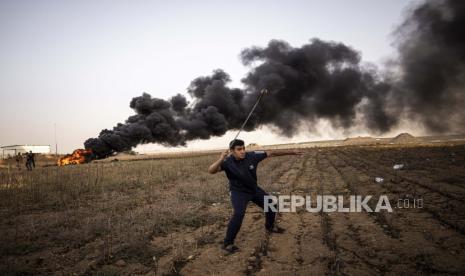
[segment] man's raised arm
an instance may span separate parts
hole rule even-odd
[[[225,150],[227,151],[222,152],[219,159],[209,166],[208,171],[210,174],[214,174],[222,170],[221,169],[220,165],[228,155],[229,154],[229,150]]]
[[[290,155],[303,155],[304,153],[305,152],[295,149],[291,149],[293,150],[266,150],[267,156],[268,157],[272,157]]]

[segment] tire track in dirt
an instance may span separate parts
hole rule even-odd
[[[264,231],[262,232],[264,233],[259,243],[251,252],[249,257],[247,266],[245,270],[246,275],[254,275],[258,272],[263,270],[263,259],[269,254],[269,250],[270,240],[271,235]],[[271,192],[271,194],[282,194],[285,190],[288,183],[292,183],[298,178],[301,173],[303,163],[301,159],[295,159],[293,164],[289,171],[286,172],[277,182],[275,186],[280,186],[279,192]],[[276,220],[275,224],[281,224],[281,214],[277,213]]]
[[[323,242],[323,230],[319,214],[303,212],[305,210],[300,210],[296,213],[280,213],[280,220],[279,225],[285,229],[285,233],[272,235],[269,242],[269,253],[263,258],[262,269],[256,275],[286,275],[290,274],[297,275],[322,275],[326,273],[328,260],[331,253],[329,249]],[[300,195],[304,196],[308,189],[307,183],[312,182],[317,186],[317,178],[314,173],[316,152],[312,150],[306,155],[299,173],[295,180],[284,187],[282,194],[296,195]]]
[[[324,213],[310,213],[303,209],[298,213],[301,220],[301,228],[302,230],[299,244],[301,265],[297,271],[296,275],[303,275],[316,274],[321,275],[330,273],[332,260],[336,259],[335,247],[330,236],[324,235],[331,232],[326,230],[330,226],[322,215]],[[319,159],[317,151],[313,149],[312,157],[306,165],[304,177],[300,181],[296,183],[297,188],[296,193],[305,196],[311,195],[315,196],[321,192],[323,184],[321,177],[317,168],[317,163]]]
[[[267,233],[265,233],[264,237],[258,247],[253,250],[249,259],[249,264],[246,270],[247,275],[253,275],[263,273],[266,271],[266,261],[269,257],[271,252],[274,250],[273,237],[277,236],[278,239],[282,237],[283,234],[274,235],[270,235]],[[281,188],[279,194],[285,194],[289,193],[289,186],[293,187],[297,179],[301,177],[304,165],[307,159],[308,158],[296,158],[292,167],[285,176],[278,181]],[[282,227],[286,228],[286,220],[283,220],[282,213],[277,213],[276,220],[276,224]]]
[[[373,214],[383,214],[385,224],[383,228],[397,229],[399,239],[382,240],[378,240],[377,246],[381,245],[385,247],[378,249],[372,248],[376,252],[382,252],[382,254],[398,255],[402,257],[396,260],[392,258],[389,268],[389,272],[396,271],[405,271],[405,270],[428,273],[435,273],[460,274],[465,271],[465,258],[462,253],[465,245],[465,240],[462,236],[451,230],[445,229],[435,220],[419,209],[394,209],[394,213],[370,213]],[[369,181],[360,181],[357,187],[357,194],[378,196],[382,194],[390,194],[379,186]],[[339,171],[344,179],[352,179],[351,170],[356,170],[345,161],[341,159],[345,163]],[[342,158],[338,155],[331,155],[336,158]],[[386,247],[386,242],[389,242],[390,247]],[[370,177],[365,176],[365,179]]]

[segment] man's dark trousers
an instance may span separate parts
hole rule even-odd
[[[248,202],[251,201],[263,209],[264,209],[265,196],[268,195],[263,189],[257,186],[257,189],[255,194],[248,193],[234,190],[231,190],[231,200],[233,208],[233,214],[229,222],[224,243],[226,245],[233,244],[236,236],[240,229],[246,210]],[[266,214],[265,229],[271,230],[274,224],[276,213],[269,208]]]

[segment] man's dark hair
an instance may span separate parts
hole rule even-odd
[[[239,139],[235,139],[233,140],[229,143],[229,147],[232,151],[233,150],[235,146],[244,146],[244,141]]]

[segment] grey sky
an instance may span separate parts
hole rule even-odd
[[[254,45],[265,46],[270,39],[283,39],[295,46],[300,46],[313,37],[343,42],[362,52],[363,60],[380,64],[393,53],[391,31],[401,21],[403,11],[411,2],[403,1],[178,1],[37,1],[0,0],[0,145],[17,144],[54,144],[54,122],[57,126],[59,149],[63,153],[82,146],[85,139],[97,136],[101,129],[110,128],[133,113],[129,106],[130,99],[145,91],[156,97],[165,99],[177,93],[184,93],[191,80],[199,76],[210,74],[215,68],[221,68],[231,75],[234,86],[238,86],[248,68],[242,66],[238,58],[241,49]],[[248,134],[257,143],[282,142],[272,135],[267,136]],[[208,144],[204,141],[196,145],[218,145],[230,138],[224,137]],[[312,139],[311,134],[299,136],[299,139]]]

